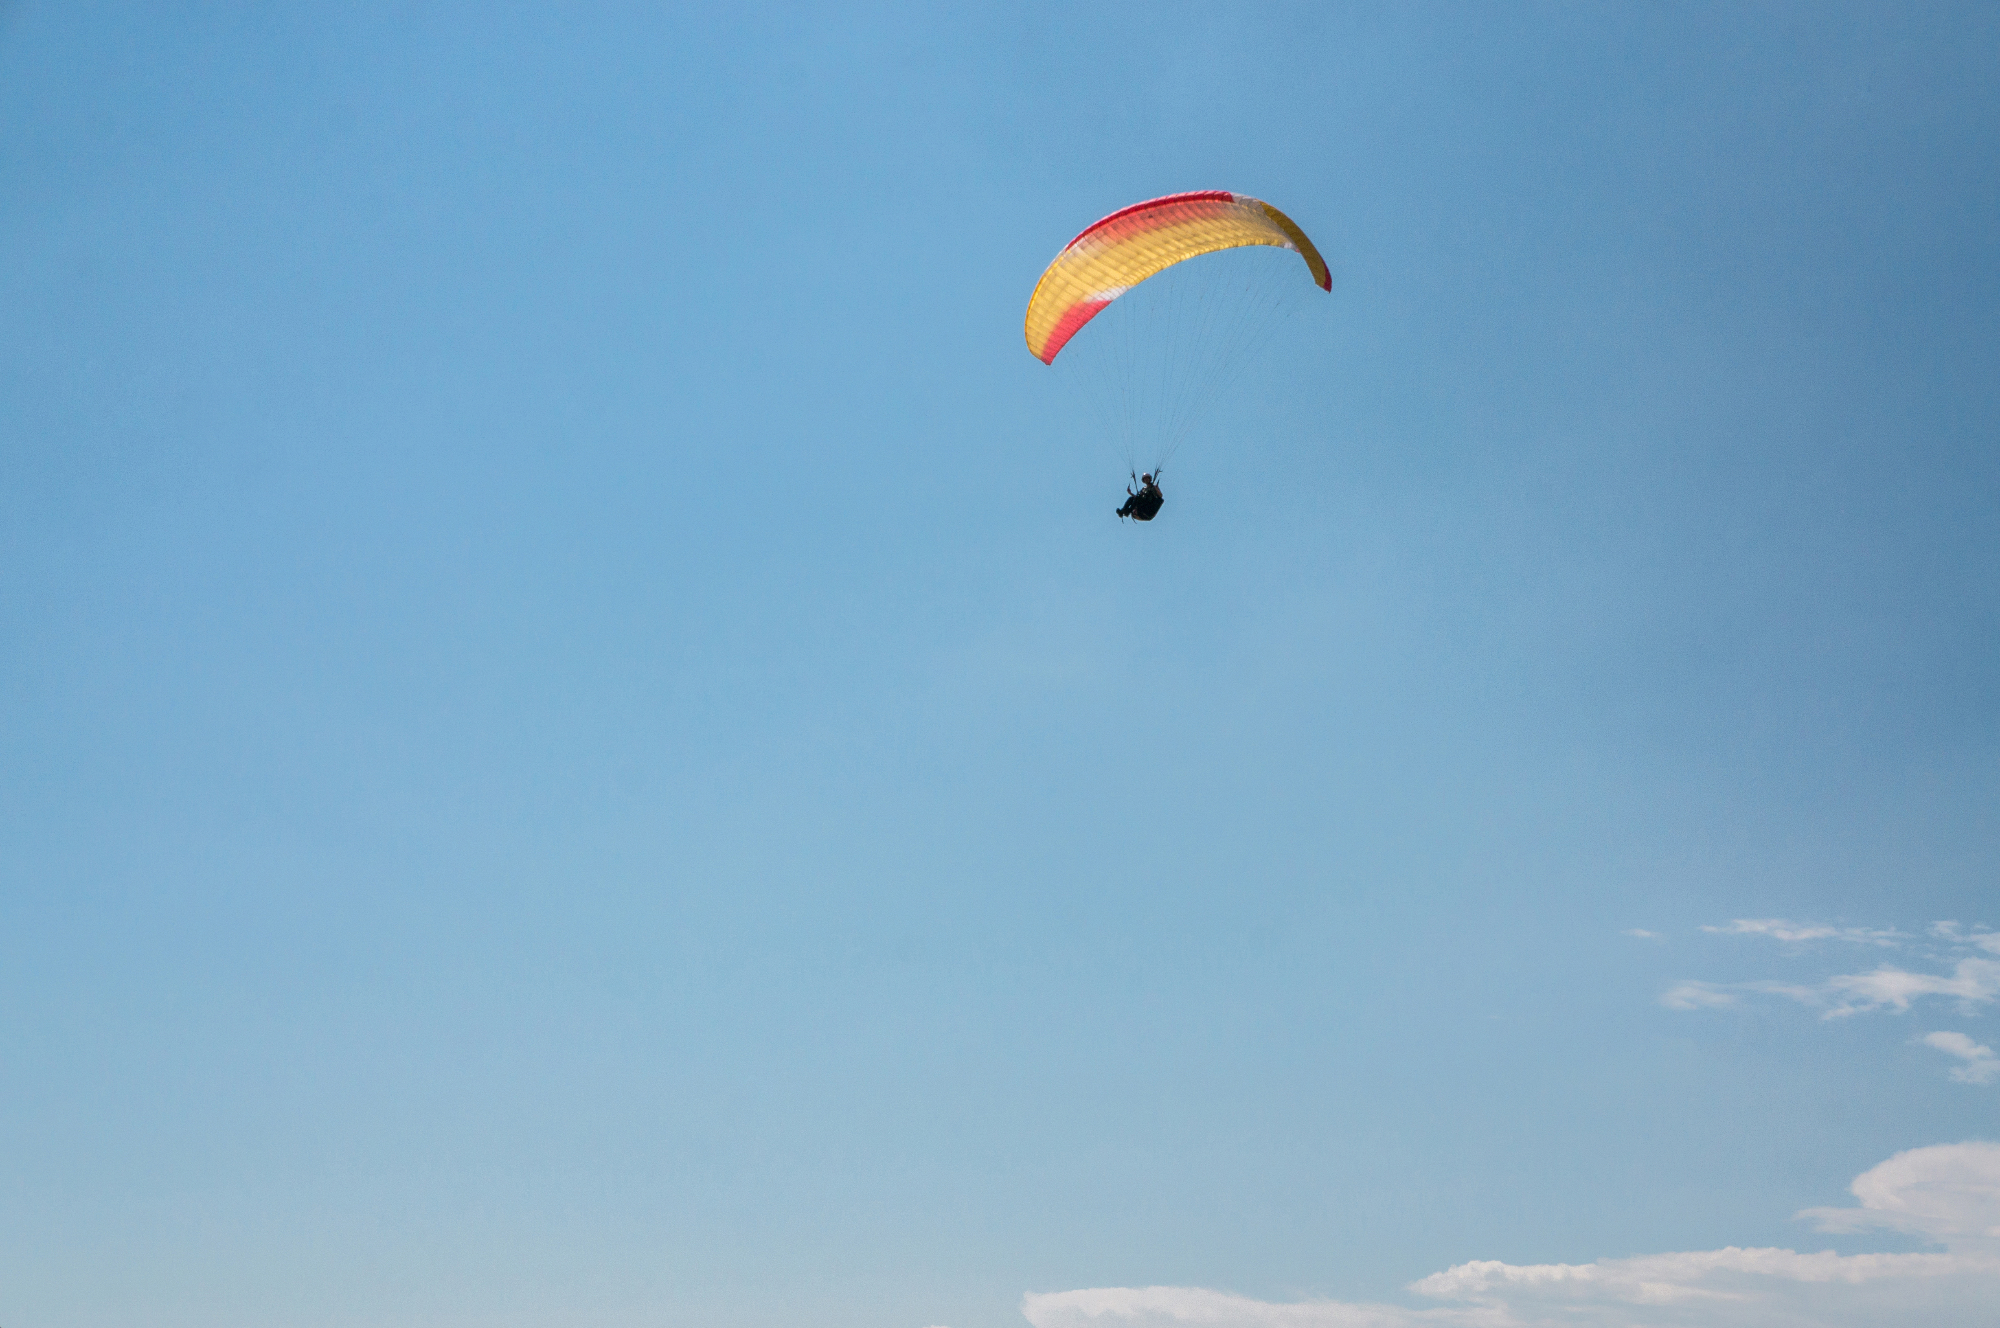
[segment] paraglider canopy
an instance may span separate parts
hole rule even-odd
[[[1024,323],[1028,348],[1048,365],[1081,328],[1117,298],[1150,277],[1188,258],[1242,246],[1272,246],[1299,252],[1317,285],[1331,291],[1331,274],[1321,255],[1303,231],[1277,208],[1253,198],[1222,191],[1180,193],[1143,202],[1110,214],[1078,234],[1045,270],[1031,298]]]

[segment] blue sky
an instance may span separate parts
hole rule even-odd
[[[1942,1257],[1932,1322],[1994,1323],[1977,1222],[1877,1218],[1933,1181],[2000,1205],[1993,1014],[2000,991],[2000,377],[2000,24],[1985,6],[660,8],[352,5],[329,10],[15,4],[0,15],[0,1322],[14,1325],[1059,1325],[1541,1322],[1469,1260],[1533,1268],[1747,1247]],[[1195,187],[1268,197],[1314,235],[1336,275],[1177,457],[1167,512],[1145,529],[1111,519],[1125,476],[1021,342],[1020,315],[1041,266],[1085,223],[1137,199]],[[1815,1290],[1776,1263],[1758,1292],[1814,1323],[1868,1322],[1882,1304]],[[1602,1323],[1655,1323],[1609,1273]]]

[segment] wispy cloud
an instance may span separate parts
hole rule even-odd
[[[1821,986],[1804,986],[1771,981],[1760,981],[1726,984],[1687,980],[1676,984],[1661,995],[1660,1003],[1670,1009],[1691,1010],[1732,1006],[1740,1003],[1740,992],[1784,997],[1805,1005],[1826,1005],[1825,989]]]
[[[1900,1153],[1855,1179],[1856,1209],[1809,1209],[1797,1215],[1825,1231],[1895,1230],[1943,1247],[1940,1253],[1855,1254],[1733,1247],[1566,1264],[1516,1265],[1484,1259],[1459,1264],[1410,1284],[1410,1292],[1449,1304],[1426,1308],[1329,1300],[1277,1303],[1198,1287],[1107,1288],[1028,1295],[1022,1313],[1035,1328],[1553,1328],[1556,1324],[1608,1328],[1743,1328],[1781,1323],[1796,1328],[1853,1328],[1894,1322],[1961,1328],[1992,1325],[1992,1306],[2000,1303],[2000,1145],[1968,1142]]]
[[[1832,977],[1823,986],[1834,1002],[1824,1017],[1835,1018],[1865,1011],[1887,1009],[1899,1014],[1907,1012],[1914,1001],[1927,996],[1956,997],[1965,1009],[1991,1002],[2000,994],[2000,961],[1970,958],[1959,961],[1950,975],[1918,973],[1886,965],[1868,973]]]
[[[1626,929],[1622,934],[1631,937],[1645,939],[1661,939],[1660,933],[1645,929],[1638,928]]]
[[[1736,1004],[1740,998],[1734,992],[1723,986],[1699,981],[1684,981],[1671,988],[1660,997],[1660,1003],[1670,1009],[1685,1010],[1722,1007]]]
[[[1836,975],[1814,984],[1761,981],[1718,983],[1690,980],[1681,981],[1663,993],[1659,1001],[1670,1009],[1689,1010],[1737,1005],[1740,993],[1780,996],[1822,1010],[1822,1019],[1835,1019],[1873,1011],[1908,1012],[1914,1002],[1931,996],[1957,999],[1964,1013],[2000,998],[2000,962],[1981,959],[1961,960],[1949,974],[1923,973],[1885,965],[1867,973]]]
[[[1702,931],[1716,934],[1762,936],[1789,943],[1801,943],[1820,940],[1829,940],[1885,946],[1895,946],[1910,938],[1907,934],[1894,929],[1846,928],[1828,925],[1800,923],[1782,919],[1735,919],[1726,925],[1704,925]]]
[[[1932,936],[1951,944],[1974,946],[1993,953],[2000,954],[2000,932],[1975,928],[1968,932],[1957,921],[1940,921],[1932,924],[1929,931]]]
[[[1505,1328],[1515,1322],[1503,1313],[1482,1309],[1411,1309],[1380,1303],[1325,1301],[1274,1303],[1199,1287],[1156,1286],[1135,1288],[1109,1287],[1025,1296],[1021,1313],[1036,1328],[1287,1328],[1419,1328],[1424,1325],[1464,1328]]]
[[[1805,983],[1768,980],[1729,982],[1683,980],[1669,987],[1658,999],[1668,1009],[1691,1011],[1740,1005],[1746,995],[1781,997],[1820,1011],[1822,1019],[1835,1020],[1873,1012],[1906,1014],[1918,1003],[1932,998],[1955,1002],[1959,1013],[1969,1015],[2000,999],[2000,958],[2000,933],[1976,928],[1969,931],[1956,922],[1936,922],[1927,930],[1930,941],[1917,943],[1918,956],[1942,966],[1933,972],[1901,964],[1881,964],[1866,972],[1840,973]],[[1828,938],[1887,945],[1917,939],[1895,929],[1841,928],[1802,925],[1779,919],[1738,919],[1727,926],[1707,926],[1702,930],[1720,934],[1769,936],[1788,943]],[[1963,1082],[1986,1083],[2000,1076],[2000,1070],[1988,1071],[1982,1061],[1954,1069],[1953,1077]],[[1933,1042],[1938,1049],[1960,1055],[1950,1046]]]
[[[1967,1064],[1951,1069],[1950,1076],[1954,1081],[1982,1085],[1994,1082],[2000,1075],[2000,1060],[1989,1046],[1978,1043],[1963,1033],[1952,1031],[1941,1031],[1927,1034],[1921,1041],[1933,1048],[1964,1060]]]

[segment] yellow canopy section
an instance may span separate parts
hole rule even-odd
[[[1030,300],[1024,328],[1029,349],[1048,364],[1085,323],[1127,290],[1168,267],[1195,256],[1231,248],[1258,245],[1290,249],[1301,254],[1318,286],[1331,290],[1331,273],[1316,248],[1297,225],[1275,207],[1256,199],[1220,191],[1176,194],[1138,204],[1104,218],[1076,237],[1045,270]]]

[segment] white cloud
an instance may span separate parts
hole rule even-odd
[[[2000,1060],[1990,1047],[1977,1043],[1963,1032],[1941,1031],[1926,1035],[1922,1040],[1925,1044],[1966,1061],[1966,1065],[1953,1068],[1949,1075],[1954,1081],[1984,1085],[2000,1077]]]
[[[1978,929],[1968,932],[1958,922],[1942,921],[1931,924],[1927,934],[1942,946],[1927,947],[1928,955],[1940,964],[1950,963],[1949,971],[1931,972],[1885,963],[1867,972],[1838,974],[1810,983],[1755,981],[1727,983],[1687,980],[1677,983],[1661,994],[1659,1003],[1672,1010],[1691,1011],[1739,1005],[1744,994],[1782,997],[1821,1011],[1822,1019],[1833,1020],[1871,1012],[1908,1013],[1915,1004],[1931,997],[1955,1001],[1961,1013],[1969,1014],[2000,999],[2000,960],[1986,955],[2000,955],[2000,932]],[[1778,919],[1737,919],[1727,927],[1705,926],[1707,932],[1772,936],[1785,942],[1832,937],[1885,944],[1906,934],[1889,929],[1838,928],[1797,924]],[[1952,1079],[1981,1085],[2000,1077],[2000,1061],[1958,1033],[1933,1034],[1927,1044],[1968,1062],[1951,1070]]]
[[[1732,992],[1716,985],[1697,981],[1684,981],[1671,988],[1660,997],[1660,1003],[1670,1009],[1689,1010],[1720,1007],[1736,1004],[1739,998]]]
[[[1964,1008],[1993,1001],[2000,992],[2000,962],[1976,958],[1961,959],[1950,976],[1917,973],[1886,966],[1865,974],[1843,975],[1828,979],[1823,989],[1837,1001],[1824,1017],[1833,1018],[1869,1010],[1888,1009],[1900,1014],[1908,1011],[1913,1000],[1926,996],[1956,997]]]
[[[2000,1144],[1966,1143],[1903,1152],[1858,1177],[1851,1188],[1861,1205],[1848,1209],[1810,1209],[1798,1215],[1826,1231],[1892,1230],[1942,1246],[1942,1253],[1848,1254],[1734,1247],[1570,1264],[1513,1265],[1491,1260],[1463,1263],[1410,1284],[1417,1296],[1453,1303],[1429,1308],[1335,1301],[1275,1303],[1197,1287],[1105,1288],[1026,1296],[1022,1313],[1035,1328],[1555,1328],[1860,1328],[1887,1323],[1922,1323],[1935,1328],[1993,1328],[2000,1299]]]
[[[1186,1325],[1198,1328],[1416,1328],[1421,1325],[1443,1325],[1449,1328],[1501,1328],[1511,1320],[1484,1309],[1413,1310],[1386,1304],[1327,1301],[1273,1303],[1202,1288],[1160,1286],[1140,1288],[1102,1288],[1025,1296],[1021,1312],[1035,1328],[1166,1328]]]
[[[1932,924],[1929,930],[1931,935],[1949,943],[1962,945],[1969,944],[1994,953],[2000,953],[2000,932],[1985,930],[1975,930],[1969,933],[1963,931],[1960,923],[1953,921],[1940,921]]]
[[[1622,934],[1631,937],[1645,939],[1660,939],[1660,933],[1640,928],[1626,929]]]
[[[1821,987],[1768,981],[1737,984],[1742,989],[1768,995],[1781,996],[1809,1006],[1818,1006],[1826,1003],[1825,992]]]
[[[1918,1236],[1953,1250],[2000,1257],[2000,1144],[1978,1141],[1905,1150],[1861,1174],[1849,1187],[1861,1206],[1848,1209],[1816,1208],[1802,1210],[1794,1216],[1812,1222],[1822,1231],[1840,1233],[1885,1229]]]
[[[1783,996],[1807,1005],[1822,1005],[1826,1003],[1820,988],[1773,982],[1753,982],[1733,984],[1720,984],[1688,980],[1676,984],[1661,995],[1660,1003],[1670,1009],[1691,1010],[1732,1006],[1740,1003],[1738,992],[1745,991],[1761,994]]]
[[[1734,919],[1726,926],[1703,925],[1704,932],[1735,935],[1759,935],[1790,943],[1827,939],[1887,946],[1895,946],[1908,937],[1896,929],[1842,928],[1819,924],[1803,924],[1781,919]]]

